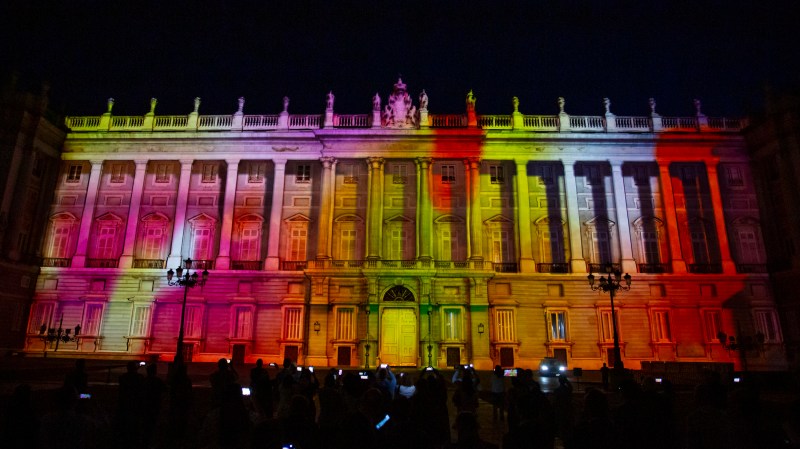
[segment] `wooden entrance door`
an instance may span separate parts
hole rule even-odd
[[[382,313],[381,320],[381,329],[380,352],[381,363],[385,363],[395,366],[416,366],[418,342],[417,331],[417,319],[415,311],[409,308],[385,308]]]

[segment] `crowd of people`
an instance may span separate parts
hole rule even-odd
[[[18,385],[4,411],[2,435],[3,447],[136,448],[243,448],[342,449],[346,448],[493,449],[501,446],[481,440],[478,415],[481,401],[490,403],[495,434],[502,433],[502,449],[661,448],[665,449],[787,447],[796,428],[781,428],[781,422],[770,423],[761,416],[757,389],[746,384],[730,390],[712,375],[695,389],[694,408],[683,416],[676,416],[674,392],[668,382],[623,380],[612,394],[599,388],[589,388],[579,395],[566,377],[558,376],[558,388],[545,395],[531,370],[505,370],[497,366],[484,386],[472,366],[459,367],[449,380],[434,368],[396,373],[385,364],[372,371],[345,371],[334,369],[316,373],[312,367],[298,367],[288,358],[282,366],[265,366],[260,359],[247,375],[240,375],[226,359],[220,359],[209,380],[208,394],[198,395],[182,363],[174,365],[164,381],[158,374],[156,366],[141,363],[131,361],[119,378],[115,408],[106,410],[89,399],[92,395],[84,362],[80,359],[65,377],[63,386],[52,392],[52,406],[43,414],[34,409],[29,385]]]

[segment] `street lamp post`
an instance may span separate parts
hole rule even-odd
[[[618,290],[626,291],[630,289],[631,281],[631,277],[627,272],[623,277],[619,270],[612,272],[612,267],[609,263],[606,267],[607,276],[602,276],[599,281],[599,285],[595,286],[595,277],[591,272],[588,276],[588,281],[591,289],[595,291],[601,291],[609,294],[610,298],[613,335],[613,342],[614,364],[613,368],[615,372],[623,372],[624,368],[621,356],[614,303],[614,298]]]
[[[203,286],[206,282],[209,275],[208,271],[204,269],[201,278],[196,271],[190,274],[190,269],[192,265],[192,260],[188,257],[184,262],[184,267],[179,267],[174,271],[170,268],[167,273],[167,284],[171,286],[179,286],[184,288],[183,300],[182,302],[179,332],[174,362],[177,365],[183,363],[184,333],[185,312],[187,302],[188,290],[197,286]]]
[[[58,328],[48,328],[47,324],[42,324],[39,330],[39,338],[43,341],[44,351],[44,357],[46,357],[48,344],[52,345],[52,342],[55,342],[55,347],[54,351],[58,351],[59,343],[62,342],[67,343],[73,341],[78,342],[81,329],[81,325],[76,325],[74,329],[74,334],[71,335],[72,328],[63,329],[63,313],[60,319]]]

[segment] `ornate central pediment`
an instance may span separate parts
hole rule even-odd
[[[410,129],[417,128],[418,120],[418,114],[417,109],[413,104],[411,98],[406,89],[406,86],[399,77],[395,85],[392,93],[389,97],[382,113],[382,127],[396,129]]]

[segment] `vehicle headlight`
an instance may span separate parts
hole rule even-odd
[[[549,367],[545,365],[544,365],[539,368],[543,371],[548,371],[549,369]]]
[[[566,371],[566,367],[564,366],[559,366],[559,371],[562,372]]]

